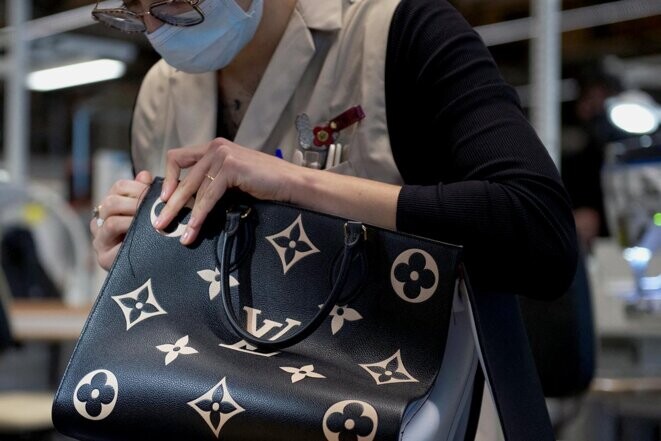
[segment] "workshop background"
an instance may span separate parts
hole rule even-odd
[[[549,393],[548,405],[559,440],[594,441],[660,441],[661,437],[661,266],[657,250],[661,242],[661,13],[660,0],[451,0],[484,39],[506,80],[516,88],[524,108],[561,171],[573,201],[578,230],[585,255],[586,279],[574,286],[576,299],[588,299],[577,306],[584,358],[578,368],[586,383],[563,393]],[[91,210],[116,179],[132,176],[129,151],[129,131],[132,112],[142,77],[159,58],[142,34],[123,34],[94,23],[89,15],[95,3],[89,0],[0,0],[0,298],[0,439],[66,439],[53,432],[50,419],[51,398],[104,276],[95,263],[88,226]]]

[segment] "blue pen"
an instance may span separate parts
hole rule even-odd
[[[281,149],[276,149],[275,154],[276,157],[282,159],[283,159],[283,153]]]

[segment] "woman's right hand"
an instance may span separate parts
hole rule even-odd
[[[134,180],[121,180],[116,182],[99,205],[99,218],[104,220],[100,228],[97,224],[97,218],[92,219],[90,226],[93,237],[93,247],[96,253],[98,262],[102,268],[108,271],[114,260],[135,215],[138,207],[153,179],[150,173],[146,171],[141,171]]]

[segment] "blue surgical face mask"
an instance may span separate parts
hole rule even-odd
[[[199,6],[205,17],[203,22],[197,25],[189,27],[178,27],[164,24],[155,31],[146,35],[154,48],[165,60],[170,65],[184,72],[195,73],[207,72],[221,69],[229,65],[232,61],[254,36],[261,19],[263,10],[263,0],[253,0],[250,10],[246,12],[233,0],[205,0]]]

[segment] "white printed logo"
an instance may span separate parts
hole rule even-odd
[[[377,363],[371,364],[361,364],[360,366],[366,370],[372,377],[375,381],[377,385],[381,385],[397,383],[412,382],[419,382],[411,376],[404,366],[401,356],[401,352],[399,349],[395,354],[387,359]]]
[[[222,427],[234,416],[245,411],[233,398],[230,393],[226,383],[226,378],[223,378],[217,385],[198,398],[187,403],[190,406],[202,417],[217,438],[218,438]]]
[[[359,312],[352,308],[348,307],[348,305],[335,305],[329,315],[331,318],[331,330],[333,335],[336,335],[343,327],[346,321],[350,322],[355,321],[361,320],[363,317]],[[318,307],[323,309],[323,304]]]
[[[262,311],[247,306],[243,308],[247,315],[247,331],[252,335],[258,338],[264,338],[267,334],[271,334],[274,331],[278,331],[268,339],[271,341],[275,341],[283,337],[294,328],[301,325],[300,321],[288,318],[286,320],[286,325],[272,320],[265,319],[260,327],[257,327],[259,316]],[[259,356],[270,357],[278,354],[278,352],[268,353],[257,352],[257,348],[243,340],[232,345],[220,344],[220,346],[226,348]]]
[[[118,394],[118,380],[112,372],[105,370],[96,370],[89,373],[82,378],[78,384],[73,394],[73,401],[76,411],[82,416],[87,419],[96,421],[104,419],[110,415],[114,409]]]
[[[112,296],[112,298],[120,307],[124,315],[126,322],[126,327],[127,331],[132,327],[138,323],[149,318],[167,313],[160,305],[153,294],[151,280],[151,278],[141,286],[135,290],[123,295]]]
[[[163,230],[159,230],[159,233],[167,237],[176,238],[183,236],[190,218],[190,215],[194,206],[194,200],[190,199],[181,210],[169,226],[165,227]],[[165,204],[159,197],[152,206],[150,213],[151,224],[153,224],[157,218]]]
[[[292,383],[296,383],[306,378],[310,378],[325,379],[325,376],[316,372],[314,366],[310,364],[300,368],[290,367],[281,367],[279,368],[288,373],[292,374],[291,379]]]
[[[204,280],[209,283],[209,294],[210,300],[214,300],[217,295],[221,292],[221,278],[219,270],[215,267],[214,270],[201,270],[196,273]],[[234,277],[230,275],[229,285],[231,289],[233,287],[239,286],[238,280]]]
[[[302,221],[302,217],[300,214],[297,219],[291,225],[281,232],[265,238],[273,245],[280,258],[283,268],[283,273],[286,274],[292,266],[307,256],[320,252],[318,248],[311,242],[306,233]]]
[[[399,255],[392,265],[391,274],[391,283],[396,294],[405,301],[411,303],[422,303],[430,299],[434,294],[438,285],[439,275],[437,264],[431,255],[425,251],[420,249],[410,249]]]
[[[342,441],[346,440],[367,441],[373,441],[376,435],[378,424],[378,416],[376,410],[370,404],[360,401],[347,400],[338,403],[330,407],[326,413],[323,420],[323,429],[325,437],[329,441]]]
[[[163,344],[156,347],[159,351],[166,353],[165,360],[164,359],[165,365],[169,365],[172,362],[177,359],[179,355],[186,355],[197,354],[198,352],[197,350],[189,346],[189,336],[187,335],[177,340],[174,344]]]

